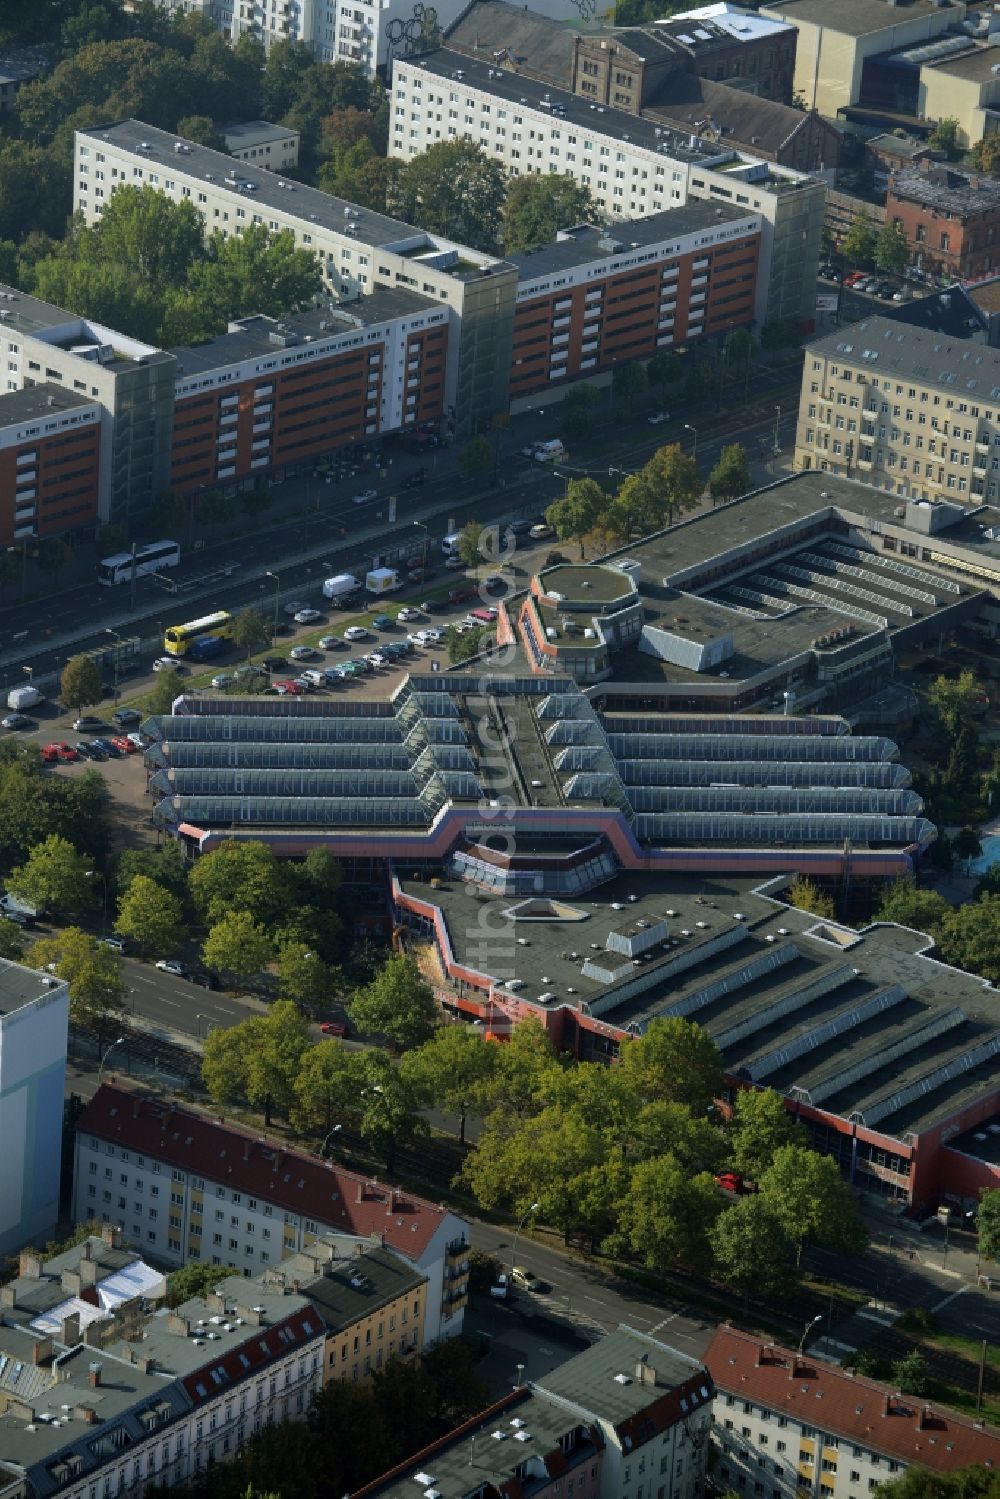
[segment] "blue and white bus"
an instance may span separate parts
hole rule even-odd
[[[180,544],[174,541],[158,541],[136,548],[134,563],[135,576],[139,577],[177,566],[180,561]],[[133,574],[133,553],[123,552],[104,559],[99,563],[98,582],[105,586],[112,586],[131,581]]]

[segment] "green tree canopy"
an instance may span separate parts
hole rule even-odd
[[[59,977],[67,981],[70,1004],[70,1017],[75,1025],[95,1031],[100,1045],[109,1027],[125,1012],[127,989],[121,975],[120,959],[114,951],[77,927],[71,925],[53,936],[40,938],[31,948],[30,959],[33,967],[44,969],[53,964]]]
[[[434,233],[485,252],[495,252],[501,244],[503,208],[506,196],[506,175],[500,163],[490,158],[481,146],[464,138],[438,141],[408,163],[398,190],[398,201],[393,208],[406,220]]]
[[[626,541],[637,535],[650,534],[673,522],[676,516],[693,509],[701,495],[702,483],[695,460],[676,443],[659,448],[639,471],[625,479],[610,506],[608,518],[609,524],[616,535]]]
[[[355,1062],[356,1053],[349,1052],[338,1039],[330,1038],[309,1047],[302,1056],[294,1083],[295,1098],[292,1113],[292,1122],[300,1130],[322,1130],[326,1136],[338,1125],[343,1126],[356,1119],[358,1111],[358,1077]]]
[[[708,1033],[696,1024],[684,1018],[670,1017],[651,1021],[642,1037],[629,1041],[622,1049],[620,1068],[646,1102],[663,1101],[683,1103],[695,1116],[703,1117],[722,1093],[724,1080],[721,1054]]]
[[[758,1184],[761,1199],[780,1220],[799,1255],[807,1242],[849,1253],[862,1253],[867,1244],[867,1234],[854,1197],[833,1158],[796,1145],[780,1145],[774,1153],[772,1162],[762,1174]]]
[[[836,915],[836,908],[832,897],[812,880],[800,876],[793,880],[787,891],[789,903],[795,908],[809,912],[823,918],[833,919]]]
[[[487,1042],[476,1032],[458,1024],[441,1026],[423,1045],[403,1057],[402,1071],[419,1098],[428,1106],[432,1105],[448,1113],[458,1114],[460,1122],[459,1139],[464,1145],[467,1114],[482,1103],[497,1069],[497,1046]]]
[[[845,261],[854,266],[867,267],[873,263],[875,252],[875,232],[872,226],[870,215],[863,209],[853,219],[850,227],[841,244],[841,253]]]
[[[741,444],[735,443],[724,447],[717,462],[710,472],[708,480],[708,488],[714,502],[733,499],[747,492],[751,487],[751,476],[746,452]]]
[[[58,834],[51,834],[33,847],[24,863],[10,872],[8,884],[11,891],[39,908],[57,914],[77,914],[93,907],[97,898],[90,859],[75,848],[68,839]]]
[[[883,889],[876,911],[876,920],[897,923],[934,936],[936,941],[943,928],[945,921],[954,909],[938,892],[919,888],[912,876],[897,880]]]
[[[78,654],[69,660],[61,673],[60,686],[60,698],[67,709],[76,710],[99,703],[103,695],[103,685],[101,668],[97,660],[88,655]]]
[[[596,480],[588,478],[568,479],[564,496],[550,504],[545,511],[545,519],[555,530],[560,540],[573,540],[579,542],[581,559],[584,555],[585,538],[592,532],[604,514],[609,503],[609,497]]]
[[[585,439],[592,432],[595,409],[601,404],[601,392],[596,386],[583,381],[570,388],[562,405],[561,433],[570,442]]]
[[[976,1219],[979,1253],[982,1258],[996,1262],[1000,1261],[1000,1189],[984,1189],[980,1189],[980,1199]]]
[[[795,1246],[781,1218],[766,1200],[758,1196],[748,1196],[740,1199],[719,1216],[709,1233],[715,1272],[727,1284],[744,1297],[754,1293],[763,1297],[779,1295],[794,1284],[796,1273],[796,1257]]]
[[[114,924],[117,933],[135,943],[142,952],[156,951],[162,956],[170,956],[181,946],[185,933],[182,904],[178,897],[162,884],[144,874],[136,874],[131,880],[126,891],[120,898],[117,917]]]
[[[225,139],[209,115],[190,115],[179,120],[177,126],[177,135],[183,139],[219,151],[227,151]]]
[[[255,608],[247,608],[240,611],[234,616],[232,628],[232,639],[235,646],[245,652],[248,662],[255,651],[270,644],[271,640],[271,625],[260,610]]]
[[[264,927],[272,927],[287,916],[295,900],[294,875],[288,865],[278,860],[269,845],[256,841],[240,842],[231,839],[201,858],[192,866],[189,877],[189,889],[197,912],[203,923],[214,924],[232,912],[249,911]]]
[[[469,479],[488,472],[493,462],[493,450],[489,441],[484,435],[478,434],[470,439],[462,449],[459,460],[463,474]]]
[[[894,219],[881,227],[875,236],[874,257],[876,266],[882,271],[898,275],[902,274],[909,260],[910,250],[906,234],[899,219]]]
[[[205,1039],[202,1074],[206,1089],[215,1103],[227,1104],[244,1100],[264,1114],[265,1125],[270,1125],[272,1113],[276,1108],[287,1116],[296,1101],[295,1086],[304,1057],[310,1046],[307,1022],[289,1001],[276,1001],[265,1015],[253,1017],[229,1029],[213,1028]]]
[[[640,1163],[633,1168],[627,1194],[620,1206],[618,1239],[623,1240],[648,1268],[663,1271],[679,1262],[692,1267],[705,1264],[710,1257],[709,1238],[713,1225],[723,1210],[723,1201],[711,1175],[704,1173],[692,1177],[672,1155],[663,1155]]]
[[[266,928],[255,920],[248,910],[229,912],[211,926],[203,944],[202,953],[205,964],[210,968],[229,973],[239,982],[261,973],[269,963],[273,950],[272,940]]]
[[[949,160],[953,159],[960,155],[959,137],[960,127],[958,118],[949,116],[939,120],[928,138],[928,143],[932,148],[944,150]]]
[[[402,1051],[420,1045],[432,1036],[437,1020],[437,1010],[432,989],[420,973],[412,959],[403,954],[392,954],[369,985],[353,994],[347,1004],[352,1022],[358,1030],[367,1035],[383,1035]]]
[[[757,1182],[773,1162],[776,1152],[785,1145],[806,1146],[807,1138],[804,1130],[789,1114],[782,1096],[773,1089],[746,1088],[737,1091],[729,1131],[733,1166],[752,1181]]]
[[[279,993],[283,999],[291,1000],[309,1014],[315,1014],[329,1001],[333,988],[333,976],[322,956],[300,941],[291,940],[280,946],[275,967]]]
[[[598,209],[588,188],[576,182],[572,176],[560,174],[542,175],[533,174],[511,178],[508,184],[503,214],[503,252],[508,255],[541,247],[554,241],[558,230],[596,220]]]
[[[193,1260],[166,1275],[167,1306],[174,1308],[193,1297],[204,1297],[212,1293],[230,1275],[242,1275],[242,1271],[233,1265],[223,1266]]]
[[[994,983],[1000,982],[1000,895],[986,894],[977,901],[967,903],[956,909],[951,909],[941,922],[938,944],[941,955],[946,961]]]
[[[118,858],[115,870],[115,879],[118,891],[124,895],[135,876],[142,874],[167,889],[180,898],[186,894],[188,865],[182,848],[175,840],[167,840],[157,848],[147,847],[123,850]]]

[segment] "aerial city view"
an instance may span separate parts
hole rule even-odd
[[[1000,1499],[1000,2],[974,0],[0,0],[0,1499]]]

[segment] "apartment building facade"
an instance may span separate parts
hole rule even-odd
[[[758,215],[693,203],[649,218],[604,229],[588,226],[561,232],[555,244],[536,252],[512,257],[520,272],[514,330],[510,393],[513,410],[544,391],[546,399],[558,398],[559,382],[593,378],[629,360],[647,359],[658,350],[751,324],[754,315],[761,222]]]
[[[100,490],[101,407],[96,401],[54,385],[0,394],[0,545],[8,546],[31,537],[44,537],[97,524]]]
[[[66,983],[7,960],[0,962],[0,1134],[5,1142],[0,1168],[0,1253],[8,1254],[52,1230],[58,1218],[63,1104],[68,1030],[68,991]]]
[[[607,220],[644,218],[699,198],[761,216],[761,240],[754,317],[758,323],[787,319],[799,323],[814,316],[816,278],[821,249],[825,185],[814,177],[737,152],[729,145],[707,141],[603,105],[589,104],[568,90],[540,86],[518,72],[445,49],[393,62],[389,155],[409,160],[439,139],[474,139],[512,175],[566,173],[588,189]]]
[[[950,1474],[977,1463],[995,1467],[1000,1460],[1000,1436],[991,1428],[854,1374],[832,1363],[767,1342],[727,1325],[718,1328],[704,1356],[715,1387],[712,1439],[718,1457],[714,1472],[720,1485],[740,1496],[765,1495],[769,1499],[866,1499],[888,1481],[912,1466]]]
[[[290,230],[298,247],[312,251],[321,263],[327,298],[339,306],[382,288],[409,290],[448,310],[449,328],[444,401],[455,410],[458,435],[489,424],[495,414],[504,411],[516,282],[516,270],[505,261],[444,240],[412,226],[285,179],[261,166],[236,163],[231,157],[131,120],[76,133],[76,208],[90,224],[99,217],[105,201],[118,186],[148,184],[176,201],[190,200],[204,217],[206,233],[238,234],[250,224],[262,224],[274,232]]]
[[[997,500],[1000,489],[1000,351],[970,339],[948,338],[937,332],[878,315],[819,339],[806,350],[795,443],[795,467],[852,477],[905,497],[921,500],[953,500],[973,506]]]
[[[887,222],[899,221],[905,233],[914,265],[940,278],[962,280],[981,278],[1000,267],[1000,184],[985,175],[960,172],[945,164],[927,162],[895,173],[889,179],[885,209]]]
[[[468,1297],[468,1232],[464,1221],[445,1209],[301,1152],[269,1146],[253,1135],[105,1083],[79,1118],[75,1148],[74,1203],[76,1215],[118,1225],[129,1242],[173,1267],[192,1259],[239,1266],[247,1275],[258,1275],[330,1234],[372,1237],[413,1263],[428,1279],[424,1327],[427,1340],[459,1334]]]

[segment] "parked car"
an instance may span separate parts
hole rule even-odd
[[[112,718],[113,723],[121,727],[126,727],[139,724],[142,718],[141,713],[134,709],[130,708],[122,708],[114,711]]]
[[[655,426],[668,422],[671,414],[668,411],[662,410],[648,416],[646,420],[648,425]]]
[[[343,638],[333,634],[321,636],[318,642],[318,646],[324,650],[339,649],[345,647],[345,642]]]
[[[278,681],[273,684],[272,690],[279,695],[302,695],[304,690],[295,679]]]
[[[99,943],[122,955],[127,951],[126,944],[123,938],[116,936],[105,936],[98,939]]]
[[[97,761],[102,761],[108,758],[107,754],[100,740],[92,740],[88,742],[89,757]]]
[[[314,648],[304,645],[292,647],[289,653],[289,658],[294,662],[310,661],[316,659],[319,653]]]
[[[352,643],[368,639],[370,634],[365,627],[357,625],[348,627],[344,633],[344,639]]]
[[[120,757],[120,752],[114,743],[113,739],[102,736],[90,742],[97,745],[102,750],[106,757],[112,758],[116,758]]]
[[[114,736],[111,741],[122,755],[127,756],[136,752],[136,746],[129,740],[127,736],[121,735],[119,736]]]
[[[141,733],[135,732],[130,732],[126,737],[136,750],[140,750],[144,749],[148,741]]]
[[[747,1182],[741,1172],[728,1170],[715,1175],[715,1181],[718,1186],[727,1191],[740,1196],[757,1190],[752,1184]]]
[[[377,498],[377,490],[373,488],[369,488],[362,491],[352,497],[352,502],[356,505],[363,505]]]
[[[229,672],[218,672],[211,679],[211,687],[216,690],[225,690],[235,685],[236,679],[233,673]]]
[[[299,624],[306,625],[321,622],[324,617],[320,611],[314,608],[308,607],[298,610],[294,617],[295,622]]]
[[[412,606],[405,606],[399,610],[397,618],[400,623],[406,623],[417,619],[421,617],[421,610]]]
[[[320,1026],[321,1033],[325,1035],[341,1038],[345,1038],[350,1035],[350,1029],[349,1024],[346,1020],[333,1020],[322,1022]]]
[[[554,566],[566,563],[568,560],[564,554],[557,550],[548,552],[545,561],[545,566]]]
[[[5,729],[16,731],[28,730],[37,727],[36,721],[25,714],[15,712],[6,716],[0,721]]]
[[[92,754],[90,746],[86,741],[76,741],[74,746],[79,757],[83,759],[88,759],[92,758]]]
[[[41,754],[42,759],[47,763],[64,762],[70,762],[78,760],[80,755],[66,741],[50,743],[43,747]]]
[[[379,613],[372,617],[372,626],[375,630],[382,631],[390,629],[394,627],[396,622],[392,617],[383,613]]]
[[[302,610],[309,607],[306,603],[300,600],[293,600],[283,606],[283,612],[289,619],[293,619]]]
[[[533,525],[530,530],[529,535],[532,540],[539,540],[548,539],[554,536],[555,532],[552,526],[543,521]]]
[[[187,971],[184,964],[178,960],[170,959],[162,959],[156,961],[155,966],[156,969],[178,977],[187,977]]]
[[[169,670],[176,671],[180,674],[185,674],[187,671],[187,666],[176,657],[172,656],[162,656],[153,661],[152,667],[153,673],[158,673]]]
[[[73,729],[78,732],[88,732],[104,727],[104,720],[99,717],[91,715],[82,715],[73,721]]]
[[[521,1266],[512,1266],[510,1278],[515,1285],[534,1294],[542,1294],[550,1289],[548,1285],[540,1280],[531,1270]]]

